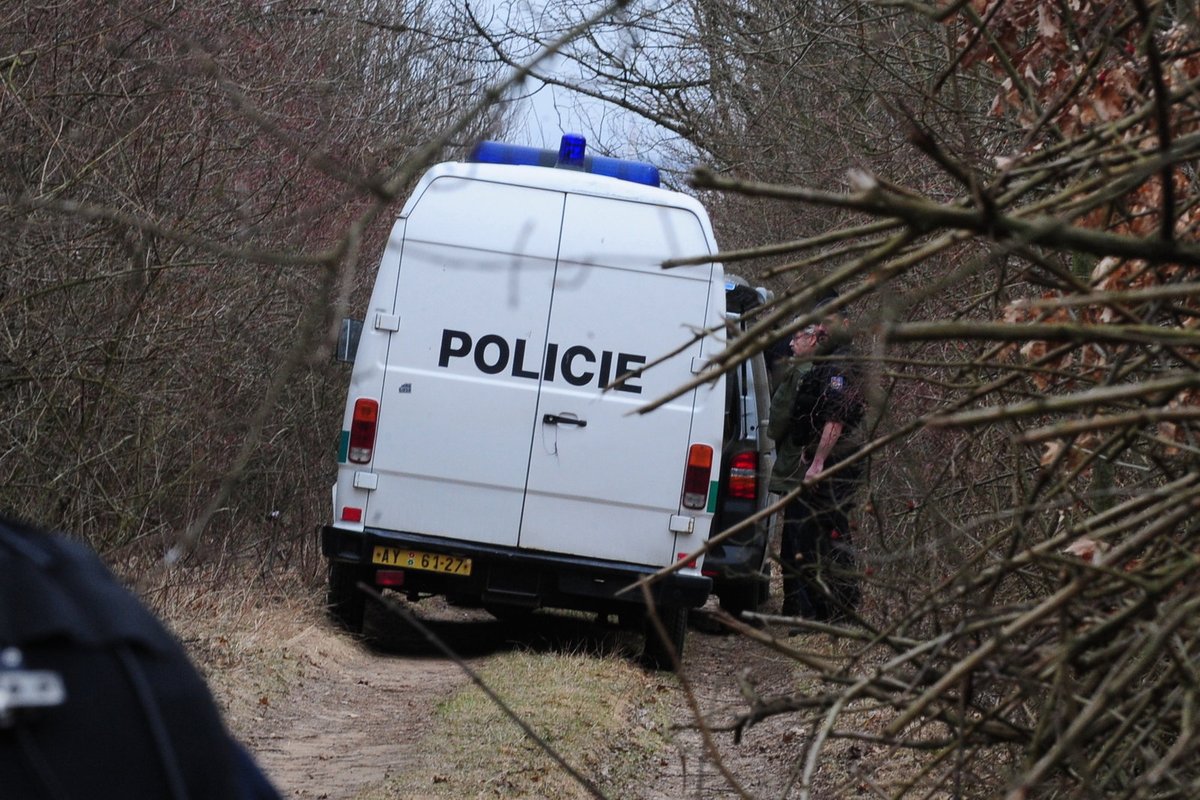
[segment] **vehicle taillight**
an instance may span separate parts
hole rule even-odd
[[[372,459],[377,427],[379,404],[375,399],[361,398],[356,401],[351,424],[348,460],[353,463],[366,464]]]
[[[385,587],[399,587],[404,585],[405,579],[405,572],[400,570],[379,570],[375,576],[375,583],[380,586]]]
[[[713,449],[710,445],[698,444],[692,444],[689,450],[687,465],[685,476],[682,505],[686,508],[693,509],[704,509],[707,503],[713,455]]]
[[[757,478],[758,454],[752,451],[736,454],[730,464],[728,495],[733,498],[754,500],[757,496]]]

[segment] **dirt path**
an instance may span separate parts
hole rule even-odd
[[[292,643],[305,662],[300,682],[288,692],[286,699],[260,707],[258,717],[243,727],[243,737],[284,797],[341,800],[354,797],[361,789],[382,782],[391,770],[410,760],[407,749],[415,740],[410,733],[427,729],[437,700],[453,693],[468,679],[459,668],[447,660],[430,657],[401,657],[371,651],[326,625],[316,625]]]
[[[684,673],[707,723],[718,727],[731,721],[747,707],[740,688],[744,684],[763,697],[795,690],[793,672],[795,664],[737,636],[691,632]],[[735,744],[733,732],[716,731],[710,734],[721,764],[746,794],[756,798],[780,798],[786,795],[803,741],[793,719],[775,717],[745,731],[740,742]],[[674,724],[685,727],[675,733],[676,756],[666,762],[656,780],[648,786],[642,800],[665,800],[685,797],[706,800],[740,796],[721,769],[695,724],[695,716],[680,693]]]
[[[437,702],[454,694],[469,680],[457,666],[439,655],[394,655],[384,650],[370,649],[317,619],[287,642],[288,675],[277,693],[256,687],[230,706],[227,713],[232,728],[251,749],[285,797],[348,800],[421,757],[420,735],[431,728]],[[793,689],[792,665],[737,637],[692,631],[689,636],[685,673],[701,707],[711,722],[724,723],[745,707],[738,681],[751,683],[759,693],[769,695]],[[784,797],[803,739],[790,720],[775,718],[753,728],[735,746],[731,732],[714,734],[721,760],[747,794],[760,799]],[[665,757],[638,797],[650,800],[685,798],[708,800],[737,796],[692,725],[695,721],[682,693],[673,694],[675,725],[685,726],[673,735],[676,752]],[[483,612],[442,609],[459,645],[474,647],[467,660],[487,658],[510,633]],[[472,623],[471,614],[483,615]]]

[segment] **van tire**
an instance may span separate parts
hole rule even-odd
[[[362,633],[366,602],[366,596],[356,585],[362,577],[361,570],[355,565],[332,561],[329,564],[327,590],[327,611],[334,624],[350,633]]]
[[[674,668],[673,652],[681,664],[688,625],[688,607],[668,605],[660,606],[656,609],[660,621],[667,634],[667,642],[663,641],[648,612],[645,622],[645,639],[643,648],[642,661],[647,667],[657,670],[670,670]]]
[[[759,580],[742,581],[723,586],[719,595],[720,608],[739,621],[746,622],[741,617],[742,612],[755,612],[759,611],[761,590]]]

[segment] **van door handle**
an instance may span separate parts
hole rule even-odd
[[[545,414],[542,420],[544,424],[555,424],[574,425],[580,427],[586,427],[588,421],[575,418],[562,416],[554,414]]]

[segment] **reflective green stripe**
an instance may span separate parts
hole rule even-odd
[[[348,453],[350,437],[350,432],[347,430],[343,430],[340,435],[339,439],[337,459],[339,463],[347,463],[348,459]]]
[[[710,484],[707,513],[716,513],[717,505],[718,489],[719,483],[713,480]]]

